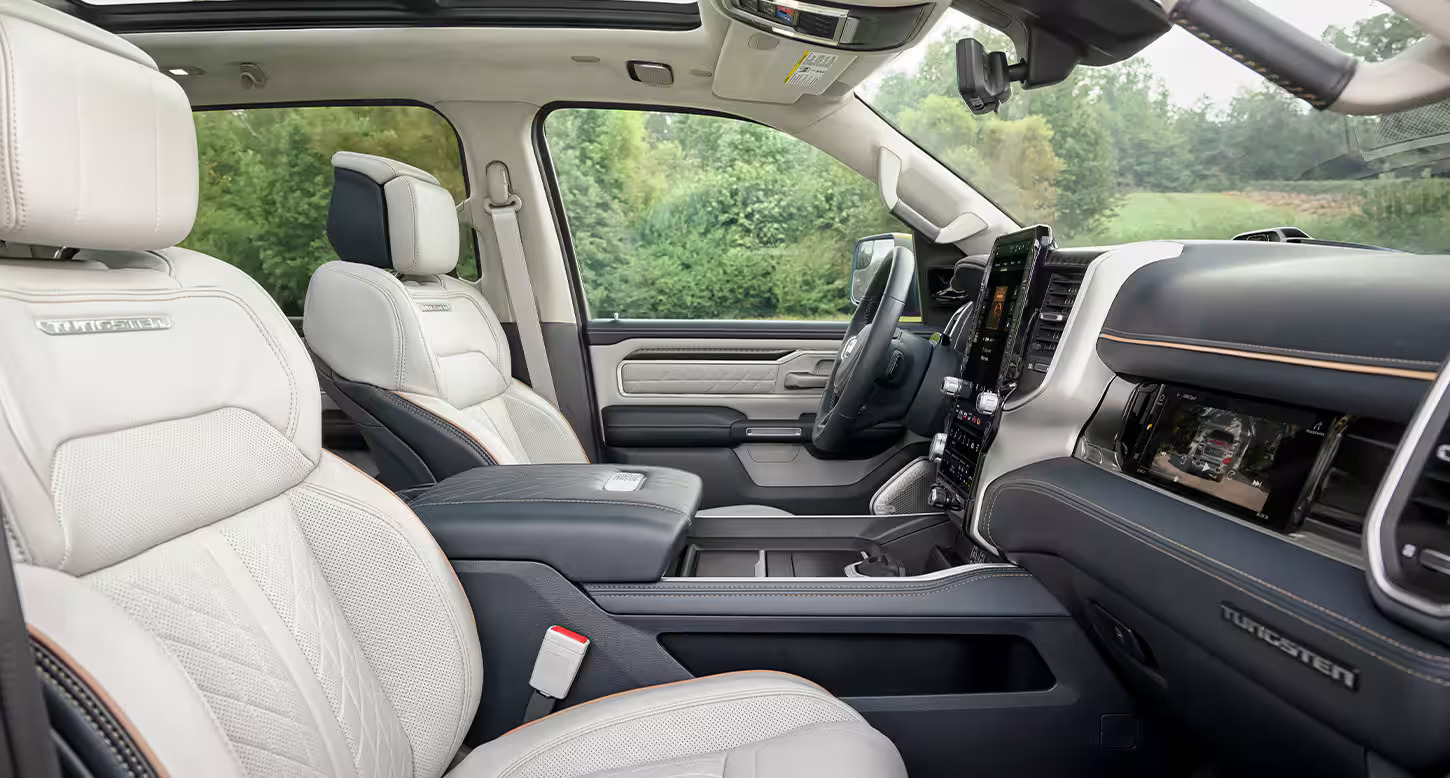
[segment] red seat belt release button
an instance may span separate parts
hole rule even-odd
[[[529,684],[535,691],[554,699],[562,699],[568,694],[590,643],[588,638],[563,627],[555,625],[550,627],[546,632],[534,665]]]

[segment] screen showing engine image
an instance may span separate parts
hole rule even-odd
[[[1157,400],[1161,407],[1138,465],[1141,474],[1178,491],[1192,491],[1243,510],[1261,520],[1280,511],[1286,499],[1291,503],[1302,490],[1308,466],[1324,436],[1323,425],[1312,414],[1292,413],[1295,418],[1269,417],[1232,400],[1184,389],[1165,388]]]
[[[1000,392],[1000,376],[1010,341],[1015,337],[1022,315],[1021,304],[1025,301],[1024,289],[1039,255],[1050,241],[1050,233],[1047,227],[1037,227],[1000,238],[994,243],[983,293],[979,300],[978,323],[964,367],[963,377],[979,391],[987,389]]]

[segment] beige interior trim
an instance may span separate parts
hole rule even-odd
[[[1340,371],[1433,381],[1437,374],[1433,371],[1393,368],[1261,353],[1214,347],[1127,338],[1103,333],[1100,338],[1128,344],[1151,346],[1214,354]]]

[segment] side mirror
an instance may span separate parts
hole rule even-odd
[[[907,233],[886,233],[861,238],[856,241],[853,252],[850,274],[850,296],[853,305],[859,305],[879,264],[891,256],[893,250],[899,246],[914,250],[914,241],[912,235]],[[911,295],[903,312],[903,319],[912,319],[918,321],[921,314],[916,287],[913,285]]]
[[[882,234],[861,238],[855,243],[851,268],[850,296],[853,304],[859,304],[863,298],[876,267],[889,256],[898,243],[898,238],[905,238],[905,245],[910,247],[912,238],[908,235]]]

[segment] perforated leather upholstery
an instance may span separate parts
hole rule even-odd
[[[509,345],[496,315],[476,286],[448,275],[457,260],[457,226],[453,203],[431,174],[404,163],[372,155],[343,151],[334,154],[335,181],[327,232],[341,260],[320,266],[310,282],[303,315],[307,344],[337,379],[325,386],[345,411],[350,409],[364,426],[383,427],[403,446],[416,453],[436,481],[482,465],[587,463],[588,459],[566,419],[551,403],[512,377]],[[724,515],[787,516],[787,512],[764,506],[729,506],[711,510]]]
[[[328,232],[341,260],[320,266],[310,282],[304,309],[304,331],[309,347],[340,379],[384,390],[350,399],[368,409],[380,402],[407,403],[412,414],[428,414],[441,423],[391,428],[410,449],[422,451],[434,478],[440,480],[470,467],[488,464],[585,463],[588,458],[560,411],[512,376],[509,345],[497,317],[477,287],[449,275],[458,258],[458,228],[452,200],[431,175],[409,165],[370,155],[339,151],[333,158],[336,176]],[[428,450],[441,444],[438,438],[460,438],[477,450],[476,458],[459,462],[427,456]]]
[[[395,495],[320,447],[320,396],[309,356],[277,305],[243,273],[214,258],[164,245],[194,216],[194,198],[149,195],[197,174],[188,110],[179,89],[136,49],[30,0],[0,0],[0,107],[19,128],[39,102],[49,127],[73,130],[63,138],[8,134],[0,148],[0,171],[23,171],[28,184],[73,171],[73,160],[110,155],[147,158],[123,180],[95,184],[115,198],[78,211],[57,195],[8,204],[12,221],[0,220],[0,241],[43,235],[63,244],[71,234],[98,248],[67,261],[0,260],[0,332],[6,360],[0,375],[0,503],[24,612],[33,637],[102,703],[156,773],[177,776],[441,776],[474,718],[483,680],[478,637],[463,590],[430,535]],[[453,773],[465,777],[499,774],[571,776],[639,768],[638,774],[685,776],[684,752],[651,750],[624,722],[653,720],[677,733],[707,725],[689,712],[723,699],[705,685],[700,695],[664,690],[598,704],[614,718],[579,730],[588,710],[570,711],[501,739]],[[876,737],[884,775],[903,775],[889,747],[851,712],[818,690],[781,703],[777,680],[735,681],[737,697],[763,699],[748,723],[731,721],[716,736],[690,735],[687,750],[771,748],[796,755],[833,747],[805,729],[829,717],[840,721],[839,738]],[[104,104],[126,105],[120,116],[85,103],[91,78],[115,91]],[[148,226],[130,224],[141,201],[155,211]],[[69,80],[53,82],[55,63],[76,63]],[[42,83],[63,94],[39,98]]]

